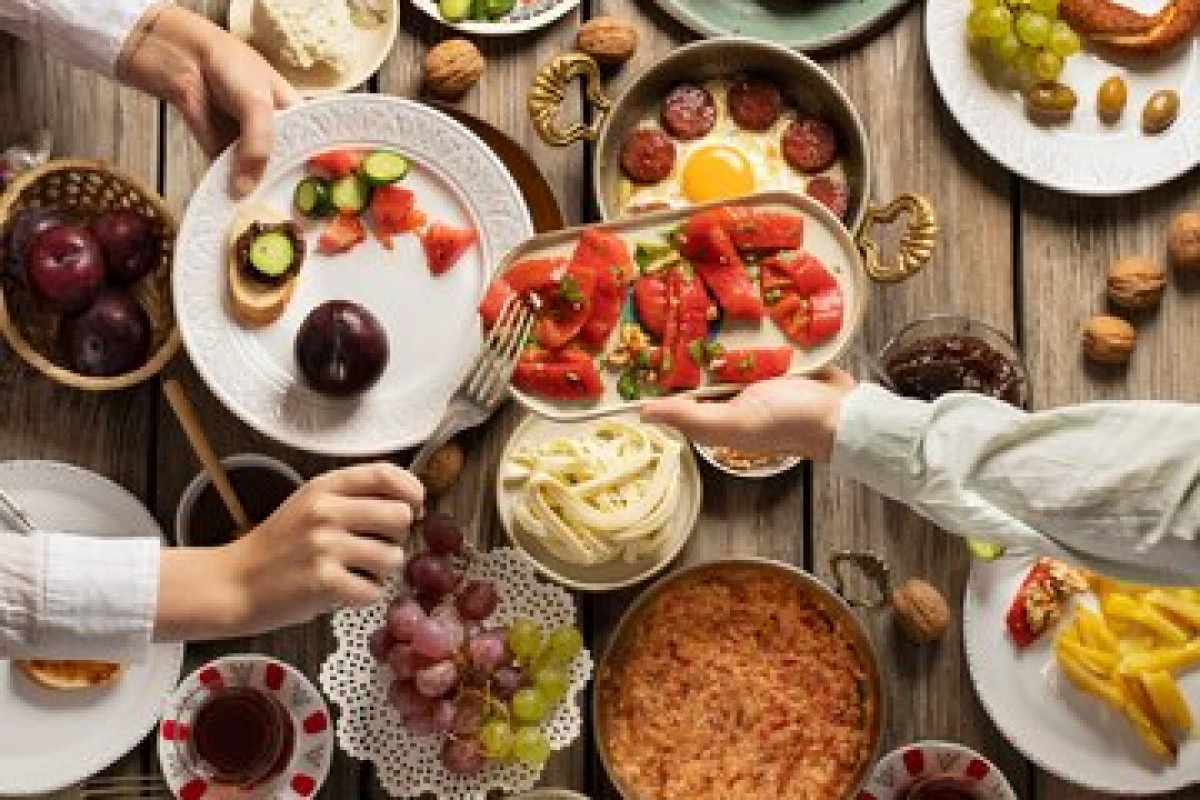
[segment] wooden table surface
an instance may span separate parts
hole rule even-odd
[[[1067,197],[1027,184],[993,163],[962,134],[937,97],[926,65],[919,3],[890,25],[849,51],[819,57],[857,104],[869,131],[876,163],[875,198],[916,190],[934,198],[945,231],[927,272],[901,286],[874,288],[864,334],[870,347],[908,320],[930,312],[960,312],[985,320],[1013,334],[1028,356],[1037,408],[1101,398],[1200,398],[1200,370],[1188,368],[1200,321],[1195,285],[1167,293],[1161,312],[1141,325],[1143,340],[1127,373],[1090,372],[1079,359],[1079,323],[1102,306],[1104,269],[1113,258],[1132,253],[1162,254],[1168,216],[1200,202],[1195,177],[1129,199],[1101,200]],[[754,554],[781,559],[827,575],[827,557],[835,549],[869,547],[886,556],[898,577],[927,576],[959,607],[969,567],[965,547],[901,507],[816,467],[764,482],[735,481],[705,470],[705,508],[681,564],[728,554]],[[52,458],[90,468],[119,482],[142,498],[169,530],[178,496],[198,468],[155,382],[121,393],[91,395],[54,386],[5,352],[0,359],[0,459]],[[153,100],[58,63],[26,46],[3,40],[0,53],[0,138],[48,124],[56,133],[59,153],[107,160],[155,185],[180,212],[207,164],[176,114]],[[529,149],[558,194],[565,216],[573,222],[597,218],[587,187],[591,152],[585,148],[553,149],[538,141],[525,115],[524,93],[535,67],[570,48],[581,20],[608,13],[633,21],[642,38],[635,59],[609,81],[609,91],[618,93],[629,79],[691,36],[646,0],[584,0],[576,12],[539,33],[480,43],[489,63],[483,81],[460,105],[501,128]],[[1023,799],[1066,800],[1099,796],[1070,786],[1037,769],[1006,743],[985,715],[971,686],[957,625],[938,647],[916,648],[898,639],[885,612],[865,618],[881,654],[891,706],[886,747],[926,738],[958,741],[979,749],[1001,767]],[[521,414],[509,406],[487,425],[463,438],[470,466],[440,507],[459,516],[481,543],[503,542],[491,495],[498,453]],[[279,447],[225,413],[181,355],[167,372],[184,380],[220,452],[266,452],[280,456],[309,475],[337,463]],[[448,32],[402,1],[400,35],[390,59],[365,89],[407,97],[419,95],[422,54]],[[255,650],[284,659],[314,677],[332,642],[327,622],[322,621],[249,640],[190,646],[188,666],[222,653]],[[553,757],[542,783],[579,789],[597,798],[616,797],[584,734],[574,747]],[[601,648],[618,616],[635,595],[630,591],[580,599],[582,621],[591,647]],[[339,754],[321,798],[383,796],[369,767]],[[148,741],[108,771],[114,773],[156,770],[153,748]],[[224,18],[225,0],[189,0],[186,4],[219,20]]]

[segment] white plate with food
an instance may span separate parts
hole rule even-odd
[[[518,34],[536,30],[552,23],[574,10],[579,5],[579,0],[413,0],[413,5],[432,18],[461,32],[480,35],[503,35]]]
[[[575,590],[607,591],[635,584],[661,572],[674,560],[690,538],[702,501],[702,485],[690,447],[678,434],[658,426],[642,424],[630,416],[614,417],[583,424],[561,423],[531,415],[513,432],[502,454],[496,488],[498,513],[513,545],[545,575]]]
[[[223,153],[203,179],[181,224],[173,279],[177,316],[184,343],[201,377],[232,412],[264,434],[293,447],[340,457],[375,455],[419,444],[434,428],[451,394],[476,357],[481,341],[476,311],[493,264],[532,233],[532,223],[519,189],[497,157],[467,128],[428,106],[392,97],[348,95],[311,102],[278,116],[276,143],[265,178],[253,195],[239,202],[227,193],[233,154]]]
[[[972,679],[983,706],[1006,738],[1041,768],[1079,786],[1123,796],[1157,794],[1200,783],[1200,738],[1176,728],[1146,693],[1136,707],[1147,701],[1176,755],[1154,753],[1127,714],[1093,693],[1084,691],[1066,674],[1078,661],[1065,662],[1058,649],[1100,660],[1114,658],[1135,676],[1149,663],[1123,660],[1120,655],[1150,644],[1149,631],[1138,631],[1136,624],[1121,630],[1113,650],[1085,640],[1102,635],[1093,632],[1096,619],[1108,619],[1107,613],[1092,615],[1078,610],[1106,608],[1095,592],[1123,594],[1114,584],[1089,578],[1091,588],[1054,605],[1063,609],[1062,616],[1029,644],[1017,646],[1007,620],[1013,601],[1035,564],[1035,558],[1013,556],[986,563],[975,561],[963,603],[964,642]],[[1200,670],[1177,662],[1169,670],[1190,709],[1200,709]],[[1195,652],[1191,664],[1200,664],[1200,627],[1191,627],[1172,615],[1172,624],[1186,632]],[[1193,590],[1170,590],[1168,597],[1178,592],[1200,612],[1200,596]],[[1108,678],[1089,672],[1099,683],[1080,678],[1093,686],[1112,686]],[[1154,690],[1170,695],[1165,680],[1160,677]],[[1079,634],[1080,617],[1088,619],[1082,641]],[[1063,637],[1072,643],[1058,644]]]
[[[57,790],[96,774],[132,749],[154,726],[180,674],[184,650],[183,644],[154,644],[144,662],[121,665],[115,672],[103,667],[100,662],[76,662],[74,667],[43,662],[36,668],[43,681],[34,680],[25,665],[0,660],[0,780],[0,795],[27,795]],[[98,537],[163,536],[157,522],[131,493],[97,474],[61,463],[44,461],[13,461],[0,463],[0,485],[40,528],[84,533]],[[63,688],[50,688],[47,681]]]
[[[301,96],[312,97],[330,93],[348,91],[366,82],[380,67],[392,49],[398,29],[398,3],[394,0],[233,0],[228,9],[227,25],[230,32],[252,45],[288,80]]]
[[[992,33],[1003,30],[1038,42],[1055,30],[1062,43],[1053,55],[1039,56],[1053,44],[1049,38],[1037,51],[1026,45],[1012,74],[994,64],[993,47],[1007,58],[1021,49],[1005,36],[976,36],[987,44],[973,50],[968,41],[968,20],[974,4],[964,1],[925,4],[926,43],[932,74],[944,102],[969,136],[994,159],[1022,177],[1053,189],[1082,195],[1111,196],[1143,190],[1176,178],[1200,163],[1200,141],[1194,134],[1200,119],[1200,44],[1192,34],[1171,46],[1147,34],[1122,51],[1100,44],[1108,16],[1136,10],[1151,16],[1164,6],[1162,0],[1101,0],[1089,4],[1078,0],[1058,4],[1084,50],[1073,55],[1070,36],[1061,26],[1020,24],[1021,14],[1006,21],[1004,10],[997,12],[999,19],[977,23]],[[1031,118],[1020,90],[1006,87],[1023,71],[1034,72],[1041,57],[1042,78],[1062,69],[1057,81],[1071,89],[1077,100],[1072,114],[1063,120]],[[1177,117],[1164,131],[1150,134],[1143,129],[1143,111],[1152,94],[1172,90],[1179,98]],[[1124,108],[1118,118],[1101,119],[1098,92],[1111,77],[1124,83]],[[1114,83],[1106,95],[1105,106],[1115,110],[1120,94]],[[1050,107],[1069,98],[1060,92],[1040,95]],[[1075,7],[1089,11],[1086,21],[1079,21],[1068,12]],[[1200,6],[1192,0],[1172,0],[1167,6]]]

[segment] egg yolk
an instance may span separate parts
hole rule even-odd
[[[752,165],[742,152],[735,148],[725,145],[711,145],[697,149],[688,159],[682,170],[682,186],[684,194],[691,203],[698,204],[719,201],[739,196],[753,191],[755,183]]]

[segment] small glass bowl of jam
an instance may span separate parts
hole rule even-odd
[[[909,323],[890,338],[878,354],[878,361],[896,393],[929,402],[950,392],[969,391],[997,398],[1020,408],[1028,407],[1030,396],[1028,372],[1025,362],[1012,339],[1008,335],[986,323],[959,315],[931,315]]]
[[[253,525],[262,522],[284,502],[304,480],[295,469],[276,459],[261,454],[239,454],[226,457],[222,461],[231,483]],[[202,472],[191,481],[182,494],[176,510],[175,529],[176,541],[179,546],[210,547],[227,544],[237,537],[237,528],[206,473]]]

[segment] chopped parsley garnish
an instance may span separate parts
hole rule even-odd
[[[706,365],[710,363],[715,359],[721,356],[725,352],[725,348],[719,343],[702,339],[698,339],[688,343],[688,351],[690,356],[697,364]]]
[[[559,287],[561,296],[569,303],[574,306],[582,306],[586,299],[578,282],[574,277],[568,274],[563,276],[560,280]]]
[[[782,292],[778,289],[771,289],[763,293],[764,302],[768,305],[774,305],[779,302],[782,296]]]

